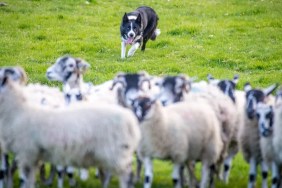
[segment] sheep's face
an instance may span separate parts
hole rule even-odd
[[[144,91],[144,83],[148,82],[148,88],[150,88],[150,81],[146,74],[141,73],[133,74],[128,74],[120,73],[114,78],[112,89],[118,84],[122,85],[121,86],[121,95],[119,95],[123,97],[123,99],[121,99],[127,107],[132,107],[133,103],[133,101],[141,95]]]
[[[153,115],[150,113],[152,105],[156,102],[154,100],[153,102],[150,98],[146,97],[139,97],[133,101],[133,110],[135,114],[139,121],[140,122],[145,121],[143,120],[148,119]]]
[[[88,63],[81,59],[75,58],[69,56],[65,56],[57,59],[56,63],[47,69],[46,75],[49,80],[51,80],[63,82],[65,83],[75,81],[91,66]]]
[[[277,92],[276,96],[275,103],[277,105],[282,105],[282,89],[281,89]]]
[[[261,136],[266,137],[270,136],[272,134],[273,128],[273,117],[274,115],[272,106],[266,105],[268,104],[260,103],[259,103],[256,110],[256,115],[258,120],[258,124],[260,133]]]
[[[7,79],[11,80],[16,83],[23,84],[25,84],[27,79],[25,71],[20,67],[2,67],[4,68],[0,68],[0,79],[1,87],[6,85],[3,83],[5,83]]]
[[[277,84],[274,84],[264,89],[252,89],[251,85],[248,83],[246,83],[244,87],[244,89],[246,93],[246,112],[249,119],[253,119],[255,115],[258,103],[265,103],[265,101],[266,97],[270,95],[278,86]]]
[[[221,91],[226,95],[230,97],[233,102],[235,103],[235,97],[234,93],[237,82],[238,84],[239,76],[237,75],[235,75],[233,79],[234,80],[220,80],[214,79],[214,78],[210,73],[207,77],[210,84],[218,86]]]
[[[178,102],[183,100],[183,96],[184,92],[188,92],[189,88],[189,85],[185,77],[181,76],[166,76],[168,77],[164,77],[159,83],[156,84],[160,86],[160,92],[159,99],[163,105],[164,106],[166,106],[170,104]]]

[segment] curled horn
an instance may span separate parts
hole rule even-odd
[[[177,77],[183,80],[183,82],[182,89],[187,93],[188,93],[190,88],[191,88],[191,84],[189,80],[189,77],[187,75],[183,74],[179,74]]]
[[[119,72],[116,76],[113,81],[113,83],[110,89],[111,90],[113,90],[117,83],[118,85],[118,83],[122,84],[123,87],[125,87],[125,85],[124,81],[123,81],[120,79],[126,75],[122,72]]]
[[[20,84],[25,85],[26,84],[28,79],[27,76],[26,72],[25,71],[22,67],[18,66],[15,68],[19,71],[20,75]]]
[[[148,82],[148,86],[150,90],[151,88],[151,81],[152,77],[150,77],[150,75],[145,71],[141,71],[137,73],[140,75],[138,76],[142,77],[141,82],[140,80],[140,88],[142,91],[142,87],[141,86],[142,86],[144,82]]]

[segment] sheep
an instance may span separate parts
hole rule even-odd
[[[273,140],[273,130],[274,112],[273,107],[274,106],[259,102],[256,109],[256,114],[258,123],[258,127],[260,136],[260,146],[263,160],[262,163],[265,167],[262,167],[266,169],[271,165],[272,173],[272,188],[277,188],[278,186],[278,167],[276,162],[275,161],[275,154],[272,142]],[[263,182],[262,186],[263,188],[267,188],[267,180],[266,178]],[[266,176],[267,170],[264,175]]]
[[[155,99],[151,99],[147,97],[141,97],[133,101],[133,109],[140,122],[140,126],[142,135],[141,141],[137,151],[140,158],[144,163],[145,169],[145,179],[144,188],[150,188],[153,180],[152,158],[167,159],[171,160],[174,164],[173,175],[173,180],[174,186],[178,188],[182,187],[181,170],[181,166],[193,160],[199,160],[203,163],[202,173],[201,188],[207,187],[206,186],[209,175],[209,171],[210,165],[214,164],[218,159],[223,147],[223,144],[221,139],[219,122],[214,112],[210,106],[205,103],[198,102],[178,103],[163,107],[159,101]]]
[[[220,164],[226,154],[227,149],[232,138],[236,127],[236,122],[237,114],[236,109],[230,98],[223,94],[217,87],[210,85],[203,81],[196,83],[192,83],[192,79],[182,74],[177,76],[164,77],[159,83],[161,92],[159,97],[162,102],[164,106],[174,103],[182,101],[191,101],[195,100],[200,101],[204,101],[212,106],[213,110],[216,112],[218,119],[221,123],[221,127],[222,133],[221,132],[222,139],[224,143],[224,148],[220,159],[217,164]],[[192,181],[195,181],[195,178],[192,178]],[[191,172],[190,175],[195,176]],[[192,169],[187,169],[190,171]]]
[[[281,134],[282,130],[282,89],[281,89],[277,92],[276,99],[274,109],[274,115],[275,113],[274,120],[274,127],[273,129],[275,130],[273,134],[273,145],[276,158],[275,159],[279,166],[281,167],[282,165],[282,138]]]
[[[120,178],[120,187],[124,188],[127,187],[127,182],[130,171],[129,167],[132,161],[133,153],[136,149],[140,139],[140,131],[138,127],[138,123],[132,112],[121,107],[113,105],[94,107],[86,103],[63,108],[54,109],[32,105],[27,102],[23,90],[20,86],[4,75],[0,83],[0,101],[1,105],[0,112],[1,116],[0,125],[0,139],[5,142],[8,149],[16,154],[16,157],[19,163],[19,167],[24,170],[27,178],[27,187],[34,188],[34,170],[39,160],[47,161],[56,164],[71,165],[87,167],[94,165],[106,170],[118,174]],[[55,124],[57,129],[52,129]],[[53,139],[49,140],[51,134]],[[16,113],[17,117],[12,116]]]
[[[225,95],[229,96],[235,105],[237,110],[237,118],[234,129],[233,133],[228,150],[228,154],[226,158],[224,160],[224,167],[223,174],[221,175],[223,179],[226,184],[228,183],[231,166],[233,158],[238,152],[239,151],[238,140],[238,131],[243,122],[242,114],[244,107],[243,109],[244,100],[243,100],[245,97],[242,91],[235,91],[235,88],[237,84],[239,79],[239,75],[234,75],[234,76],[233,80],[229,80],[225,79],[226,80],[221,80],[215,79],[210,73],[207,77],[209,84],[211,84],[217,86]],[[237,100],[235,99],[238,98]]]
[[[63,97],[62,93],[56,88],[52,88],[38,84],[29,84],[25,87],[24,88],[24,92],[28,93],[27,97],[27,101],[33,104],[34,105],[38,105],[51,106],[55,108],[59,107],[61,105]],[[0,70],[2,73],[2,75],[6,74],[7,76],[16,82],[20,84],[25,85],[27,81],[27,77],[24,71],[21,67],[1,67]],[[2,149],[4,153],[2,156],[2,162],[0,174],[5,174],[12,173],[7,178],[8,182],[8,187],[12,186],[11,178],[10,176],[14,173],[9,171],[8,155],[6,154],[5,147],[2,142]],[[22,182],[24,175],[20,173],[20,181]],[[3,181],[1,180],[4,178],[1,178],[0,184],[3,185]],[[16,162],[13,162],[13,163],[15,167]]]
[[[258,123],[255,117],[255,111],[258,103],[260,102],[269,104],[273,104],[273,98],[270,94],[275,90],[277,86],[276,84],[272,85],[267,88],[263,89],[253,89],[249,83],[246,83],[244,87],[246,103],[245,105],[244,122],[240,128],[238,134],[239,143],[239,147],[243,154],[244,160],[250,164],[249,179],[248,187],[253,188],[255,184],[257,163],[258,164],[262,162],[262,158],[260,146],[259,139]],[[263,181],[266,181],[267,175],[267,170],[266,165],[262,164],[262,168]]]

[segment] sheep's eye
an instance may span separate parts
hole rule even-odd
[[[260,116],[260,114],[256,114],[257,118],[261,117]]]

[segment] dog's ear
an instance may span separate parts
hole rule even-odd
[[[138,14],[136,21],[136,22],[140,27],[141,25],[141,14]]]
[[[128,22],[129,21],[126,11],[123,17],[123,22]]]

